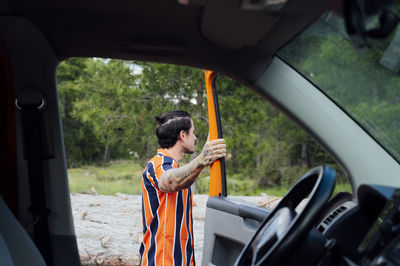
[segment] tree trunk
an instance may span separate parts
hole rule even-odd
[[[279,130],[278,125],[276,125],[275,130],[275,137],[276,155],[275,166],[275,170],[279,170],[279,169],[280,163],[279,165],[280,159],[280,154],[279,137]],[[279,110],[275,108],[275,118],[278,118],[279,114]]]
[[[257,130],[258,136],[257,145],[256,143],[257,148],[256,165],[256,169],[258,173],[260,172],[263,160],[262,162],[262,159],[263,157],[261,151],[261,146],[264,141],[265,141],[266,135],[266,130],[262,130],[264,129],[260,126]]]
[[[106,145],[103,159],[105,163],[106,162],[109,162],[110,160],[111,153],[111,149],[107,143]]]
[[[203,105],[203,91],[204,91],[203,87],[197,87],[196,90],[197,96],[196,94],[196,99],[197,105],[201,107],[202,109]]]
[[[308,156],[308,147],[306,142],[304,142],[302,143],[301,158],[303,165],[305,165],[310,168],[310,162]]]
[[[152,154],[153,152],[151,142],[151,136],[148,136],[147,139],[147,157],[149,158],[154,154]]]

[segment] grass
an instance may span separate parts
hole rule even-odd
[[[115,195],[116,193],[135,194],[141,194],[141,177],[145,166],[132,161],[115,161],[103,166],[86,166],[79,168],[68,169],[70,189],[71,193],[75,193],[92,194],[92,188],[99,194],[108,195]],[[228,193],[231,195],[244,195],[248,196],[255,195],[259,196],[262,193],[272,196],[283,197],[289,189],[285,187],[275,187],[263,189],[257,188],[252,180],[239,180],[232,178],[228,180]],[[208,178],[203,176],[199,178],[198,187],[199,193],[208,194]],[[348,184],[336,184],[334,195],[340,191],[347,191],[351,193],[351,186]]]
[[[264,193],[268,195],[278,197],[282,197],[287,193],[288,189],[289,188],[281,187],[270,187],[272,188],[260,189],[258,195],[261,195],[259,194]]]
[[[343,191],[347,192],[352,193],[352,189],[350,184],[348,183],[337,183],[335,187],[334,193],[332,194],[337,194],[339,192]]]
[[[131,161],[116,161],[104,166],[86,166],[79,168],[68,169],[70,192],[73,193],[81,193],[88,194],[92,193],[92,186],[98,194],[109,195],[114,195],[115,193],[136,194],[141,194],[141,176],[144,168],[145,167]]]

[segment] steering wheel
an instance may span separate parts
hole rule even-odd
[[[319,166],[309,171],[290,189],[277,206],[263,222],[244,248],[235,262],[235,266],[260,265],[283,265],[285,260],[289,257],[306,238],[315,223],[319,213],[332,194],[335,184],[335,170],[328,166]],[[297,213],[295,209],[303,199],[308,197],[308,201],[302,210]]]

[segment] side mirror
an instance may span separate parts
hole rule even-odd
[[[343,10],[346,26],[347,33],[357,48],[362,48],[369,46],[366,39],[367,37],[374,38],[386,38],[391,34],[398,24],[400,20],[400,16],[394,10],[394,0],[343,0]],[[368,29],[367,26],[367,20],[374,16],[379,16],[379,24],[376,28]]]

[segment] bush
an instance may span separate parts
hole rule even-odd
[[[270,170],[265,173],[265,175],[260,175],[260,176],[257,181],[259,187],[261,188],[265,188],[277,186],[280,186],[281,184],[282,175],[280,171],[276,170]]]
[[[305,174],[310,170],[307,166],[297,165],[293,166],[287,167],[281,169],[282,177],[281,182],[281,186],[285,188],[290,188]]]
[[[236,178],[232,178],[230,177],[228,178],[227,179],[227,186],[228,194],[231,195],[246,195],[244,196],[254,195],[255,185],[254,186],[254,182],[251,178],[241,180]],[[197,193],[200,194],[208,194],[209,192],[209,176],[201,176],[197,181],[196,185]]]

